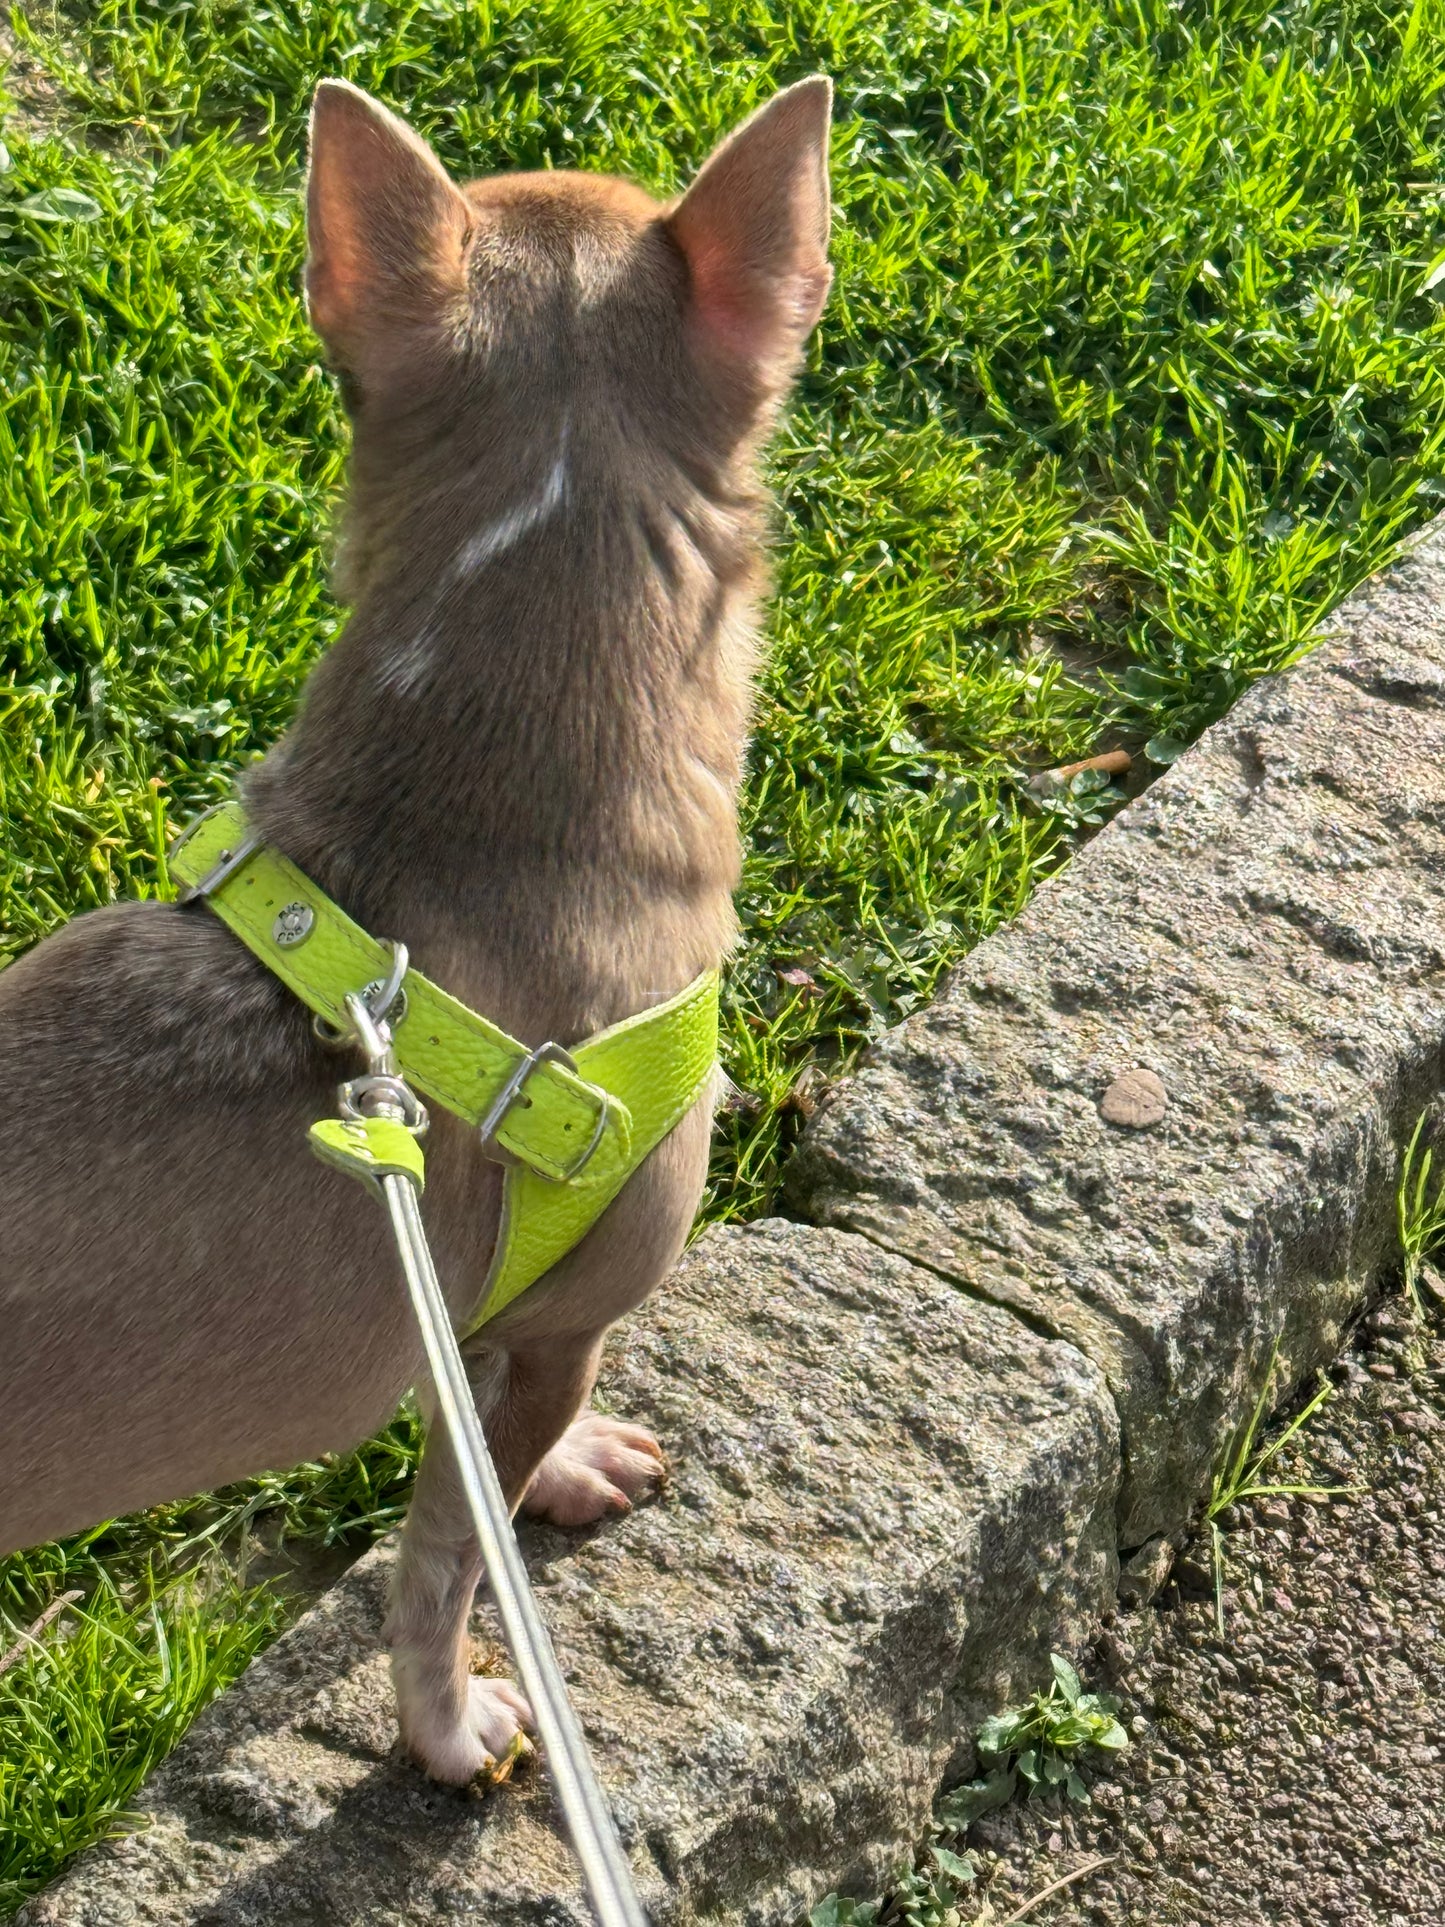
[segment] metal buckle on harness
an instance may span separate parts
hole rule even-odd
[[[546,1063],[556,1063],[581,1078],[582,1072],[568,1051],[553,1042],[544,1042],[526,1055],[512,1072],[477,1127],[483,1152],[505,1163],[520,1161],[536,1176],[552,1183],[569,1183],[584,1169],[601,1143],[612,1109],[612,1101],[605,1089],[582,1080],[588,1090],[600,1099],[600,1107],[591,1140],[566,1169],[556,1175],[540,1170],[496,1142],[496,1133],[521,1097],[525,1083],[535,1069]]]
[[[210,869],[194,883],[181,889],[176,898],[177,905],[185,905],[207,897],[248,860],[262,845],[262,837],[248,831],[232,846],[223,849]],[[227,805],[214,805],[187,825],[168,853],[168,858],[172,860],[205,821]]]

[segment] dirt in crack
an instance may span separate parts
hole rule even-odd
[[[1360,1492],[1324,1503],[1270,1498],[1240,1509],[1225,1539],[1224,1636],[1217,1631],[1207,1538],[1193,1541],[1155,1602],[1114,1619],[1099,1638],[1092,1684],[1115,1692],[1135,1743],[1085,1807],[1013,1806],[977,1822],[968,1838],[982,1877],[971,1904],[998,1921],[1061,1875],[1102,1854],[1114,1859],[1027,1913],[1026,1920],[1061,1927],[1313,1927],[1388,1927],[1445,1920],[1445,1749],[1438,1714],[1445,1686],[1445,1331],[1438,1309],[1425,1327],[1395,1298],[1370,1315],[1333,1373],[1338,1390],[1271,1474],[1280,1482],[1348,1482]]]

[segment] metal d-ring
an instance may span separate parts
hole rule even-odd
[[[406,1014],[406,1000],[403,985],[410,964],[407,945],[396,941],[387,941],[391,952],[391,964],[386,977],[371,981],[358,992],[349,993],[346,1002],[349,1012],[356,997],[374,1025],[385,1025],[392,1008],[401,1002],[395,1023],[400,1023]],[[353,1011],[352,1027],[338,1027],[318,1013],[312,1019],[313,1033],[326,1048],[336,1050],[349,1047],[359,1040],[368,1051],[370,1047],[365,1036],[359,1031]]]
[[[392,961],[388,976],[378,985],[368,984],[362,994],[368,1010],[377,1023],[385,1022],[398,998],[404,996],[402,986],[409,967],[409,954],[406,944],[391,941]]]

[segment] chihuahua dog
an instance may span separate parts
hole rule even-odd
[[[348,83],[323,82],[314,101],[307,200],[309,313],[339,373],[355,436],[339,584],[354,613],[308,684],[297,721],[242,785],[249,823],[373,933],[401,939],[425,974],[528,1044],[575,1041],[677,993],[728,950],[738,858],[735,800],[749,714],[765,506],[755,462],[827,294],[829,84],[819,76],[781,91],[729,137],[671,207],[624,180],[570,172],[503,175],[458,186],[401,120]],[[0,1168],[6,1175],[0,1262],[0,1551],[43,1541],[112,1516],[355,1444],[386,1420],[423,1365],[383,1214],[306,1153],[306,1126],[332,1111],[336,1070],[298,1001],[202,905],[117,904],[77,918],[0,975]],[[625,1508],[660,1476],[661,1451],[644,1429],[586,1412],[604,1330],[656,1288],[680,1253],[704,1184],[711,1110],[705,1099],[664,1140],[581,1243],[468,1345],[471,1379],[507,1499],[567,1526]],[[466,1783],[530,1718],[513,1686],[469,1676],[467,1626],[480,1563],[444,1433],[429,1438],[406,1525],[387,1629],[404,1743],[436,1779]],[[426,1219],[457,1320],[475,1305],[497,1229],[500,1173],[461,1122],[439,1113],[430,1142]]]

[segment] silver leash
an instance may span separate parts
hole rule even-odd
[[[648,1927],[627,1860],[525,1569],[506,1502],[485,1439],[421,1219],[415,1183],[408,1176],[392,1173],[379,1176],[443,1421],[454,1454],[504,1636],[534,1717],[576,1856],[599,1927]],[[397,1119],[418,1136],[426,1127],[426,1110],[398,1072],[386,1017],[407,969],[405,948],[396,944],[393,970],[372,1004],[365,993],[348,995],[346,1005],[368,1063],[368,1075],[340,1087],[343,1117]]]

